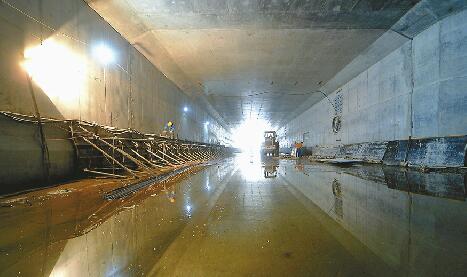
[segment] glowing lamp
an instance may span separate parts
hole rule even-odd
[[[101,64],[106,65],[113,63],[115,60],[115,54],[113,50],[106,45],[104,44],[99,44],[94,47],[93,51],[93,55]]]
[[[32,79],[55,104],[64,107],[64,105],[68,108],[75,106],[82,92],[85,91],[87,75],[86,61],[84,57],[74,52],[64,44],[51,38],[46,40],[41,44],[25,49],[24,54],[24,61],[20,64],[27,72]]]

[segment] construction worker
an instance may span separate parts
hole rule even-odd
[[[175,126],[173,122],[172,121],[168,121],[167,125],[169,132],[172,132],[173,133],[175,129]]]
[[[303,142],[297,142],[295,143],[296,153],[296,157],[300,157],[302,153]]]
[[[174,134],[175,132],[175,125],[172,121],[168,121],[166,125],[164,126],[163,135],[161,136],[172,138],[172,140],[175,136]]]

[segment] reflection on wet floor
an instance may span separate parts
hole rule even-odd
[[[465,175],[458,173],[424,173],[392,167],[370,166],[354,166],[345,168],[294,160],[271,160],[263,161],[247,156],[241,156],[207,168],[178,182],[164,184],[148,192],[142,192],[128,199],[109,201],[102,200],[102,195],[106,190],[102,180],[87,181],[85,188],[63,187],[0,200],[0,276],[135,276],[139,275],[186,276],[234,275],[353,276],[465,276],[467,272],[467,206],[465,202]]]

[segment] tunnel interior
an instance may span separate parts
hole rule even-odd
[[[467,272],[466,251],[467,109],[467,1],[461,0],[116,0],[0,0],[0,220],[0,276],[253,276],[464,276]]]

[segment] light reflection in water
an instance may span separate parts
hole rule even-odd
[[[263,161],[264,174],[264,178],[276,178],[278,175],[278,170],[277,170],[279,166],[278,161],[272,158],[265,158]]]
[[[327,271],[322,276],[332,276],[337,266],[347,276],[362,276],[361,272],[369,272],[374,276],[464,276],[463,261],[466,238],[464,175],[402,171],[396,168],[382,169],[376,166],[362,166],[343,169],[319,164],[298,164],[290,161],[280,161],[278,178],[264,180],[262,163],[258,160],[252,162],[247,155],[246,166],[259,169],[241,171],[252,175],[247,178],[262,180],[247,183],[238,175],[233,175],[217,198],[214,193],[206,193],[207,184],[214,189],[222,188],[221,182],[236,168],[232,165],[220,168],[222,180],[218,181],[215,175],[216,169],[206,170],[206,175],[193,175],[191,181],[168,187],[159,196],[150,197],[122,212],[107,211],[90,217],[90,213],[96,213],[86,194],[81,197],[69,194],[70,203],[52,198],[33,202],[33,206],[17,205],[0,208],[0,234],[0,276],[15,276],[21,268],[21,275],[36,276],[27,272],[42,272],[46,276],[80,276],[85,272],[92,276],[121,275],[135,276],[150,273],[155,263],[170,266],[172,261],[181,274],[192,275],[193,268],[204,269],[214,266],[235,275],[247,275],[261,263],[264,275],[284,270],[281,275],[306,275],[318,266]],[[170,245],[178,246],[182,251],[166,256]],[[89,218],[100,217],[99,224],[91,225]],[[117,202],[104,202],[105,205],[121,205]],[[176,204],[169,200],[175,198],[175,191],[178,198]],[[311,242],[315,248],[321,251],[310,251]],[[446,180],[444,190],[440,180]],[[76,202],[87,203],[77,207]],[[285,258],[275,260],[278,254]],[[436,192],[429,191],[431,185]],[[311,265],[309,261],[320,261]]]
[[[172,189],[174,188],[168,187],[164,185],[164,189],[163,190],[166,196],[170,203],[175,203],[176,201],[176,196],[175,198],[176,194],[175,191]]]
[[[253,182],[258,181],[264,178],[263,173],[261,159],[259,154],[247,154],[241,153],[236,158],[236,163],[240,170],[242,177],[247,181]]]
[[[49,276],[50,277],[63,277],[70,276],[67,273],[66,268],[60,267],[56,267],[56,269],[55,267]]]
[[[193,210],[193,206],[191,198],[192,194],[191,192],[192,188],[192,183],[190,182],[188,186],[186,188],[183,194],[184,208],[185,215],[189,218],[191,218]]]
[[[208,192],[209,192],[211,188],[210,185],[210,175],[208,174],[206,174],[206,182],[205,187]]]
[[[185,205],[184,209],[185,215],[189,218],[193,217],[192,216],[193,211],[193,207],[190,201],[190,199],[188,199],[186,200],[188,204]]]

